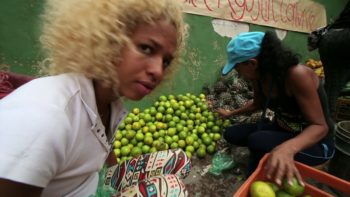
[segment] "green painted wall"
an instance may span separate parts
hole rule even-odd
[[[211,23],[212,18],[201,16],[188,14],[186,19],[190,26],[190,36],[188,40],[187,49],[182,66],[176,74],[173,79],[168,81],[150,96],[138,102],[126,102],[129,108],[136,106],[143,108],[150,106],[159,95],[164,94],[177,94],[190,92],[196,94],[200,93],[203,86],[209,84],[213,84],[219,76],[220,69],[226,60],[225,48],[229,38],[218,35],[213,29]],[[36,65],[42,58],[39,42],[40,28],[40,20],[39,16],[42,11],[44,0],[1,0],[0,5],[0,70],[8,69],[14,72],[31,75],[37,75],[37,69]],[[306,34],[302,33],[289,31],[283,42],[292,49],[300,54],[302,58],[302,62],[309,58],[319,59],[317,52],[308,52],[306,46]],[[316,1],[324,5],[327,11],[327,18],[328,22],[332,22],[337,16],[348,0],[338,0],[334,1],[324,0],[318,0]],[[273,30],[272,28],[255,25],[250,25],[250,31],[261,30]]]
[[[34,65],[41,59],[40,46],[38,40],[40,32],[40,23],[39,16],[42,11],[43,4],[43,0],[1,0],[0,3],[0,63],[10,65],[10,71],[26,74],[33,75],[37,73],[36,67]],[[5,69],[3,65],[0,69]]]

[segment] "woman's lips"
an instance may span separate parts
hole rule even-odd
[[[139,82],[138,83],[138,89],[142,94],[146,94],[145,95],[150,93],[155,87],[156,86],[152,83],[146,82],[141,82],[143,81]]]

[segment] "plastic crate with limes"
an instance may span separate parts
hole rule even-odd
[[[350,183],[344,180],[329,174],[323,171],[319,170],[298,162],[294,162],[299,171],[305,183],[304,191],[299,196],[325,197],[331,197],[335,196],[335,195],[325,191],[311,183],[312,182],[331,188],[333,192],[335,192],[350,196]],[[266,154],[261,160],[257,168],[242,185],[236,192],[232,197],[244,197],[255,196],[255,193],[253,196],[250,192],[252,184],[258,181],[267,181],[267,179],[264,170],[264,166],[269,154]],[[274,197],[280,195],[274,192],[266,191],[270,194],[263,194],[260,196],[268,197],[267,195]],[[290,195],[286,194],[289,196],[294,196]]]

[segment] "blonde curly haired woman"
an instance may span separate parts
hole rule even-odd
[[[25,84],[0,101],[0,152],[1,156],[0,171],[0,194],[5,196],[88,196],[96,192],[99,172],[110,152],[113,133],[127,112],[124,108],[120,98],[124,97],[133,100],[139,100],[153,91],[174,68],[179,59],[187,32],[179,1],[167,0],[48,0],[43,17],[44,22],[41,40],[48,58],[44,70],[49,76],[36,79]]]

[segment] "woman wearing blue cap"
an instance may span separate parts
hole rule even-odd
[[[300,174],[294,164],[294,160],[313,166],[324,163],[333,156],[334,148],[330,132],[333,128],[328,110],[326,97],[320,81],[316,74],[309,68],[298,63],[298,56],[291,51],[285,48],[275,34],[271,32],[249,32],[240,34],[231,40],[227,46],[228,62],[222,71],[223,76],[235,68],[241,76],[252,83],[254,94],[254,98],[241,108],[230,111],[219,109],[218,112],[223,118],[262,109],[264,118],[267,107],[275,112],[274,120],[268,124],[262,121],[256,124],[238,124],[228,128],[224,134],[224,138],[230,143],[240,146],[246,146],[250,149],[249,174],[253,171],[264,154],[271,153],[266,166],[267,176],[279,184],[284,177],[290,180],[295,177],[303,184]]]

